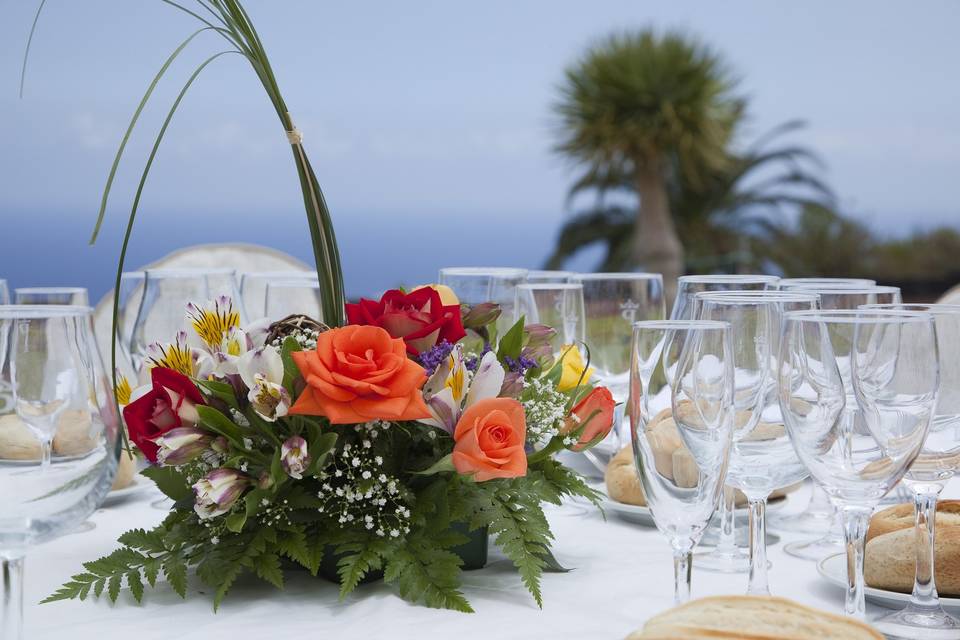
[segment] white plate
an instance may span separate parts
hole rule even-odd
[[[842,588],[846,589],[846,556],[844,552],[826,557],[817,563],[818,573],[827,581]],[[908,604],[911,598],[910,594],[892,591],[865,586],[865,596],[866,600],[881,606],[899,609]],[[951,610],[955,613],[960,610],[960,598],[941,596],[939,601],[943,607]]]
[[[154,483],[149,479],[137,474],[130,485],[121,489],[115,490],[108,493],[101,506],[109,506],[125,500],[133,496],[153,487]]]

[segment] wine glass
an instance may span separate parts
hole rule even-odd
[[[779,407],[776,379],[776,367],[782,316],[788,311],[817,309],[817,294],[774,291],[699,292],[695,298],[695,315],[697,319],[729,322],[734,372],[734,404],[737,411],[734,421],[734,433],[727,483],[743,492],[749,502],[750,550],[750,567],[748,594],[769,595],[765,513],[767,499],[774,490],[788,487],[809,475],[796,455],[785,429]]]
[[[888,634],[903,637],[947,639],[960,637],[960,620],[946,613],[941,606],[935,583],[934,559],[935,519],[938,497],[944,486],[955,474],[960,463],[960,442],[957,438],[957,431],[960,426],[960,305],[932,304],[892,304],[861,307],[867,309],[894,309],[926,312],[933,316],[936,327],[940,376],[940,391],[934,416],[923,448],[902,481],[914,493],[916,548],[916,571],[915,582],[910,602],[906,608],[875,621],[877,628]]]
[[[696,294],[711,291],[763,291],[775,289],[779,280],[776,276],[757,274],[715,274],[682,276],[678,279],[677,294],[670,315],[673,320],[691,319],[695,317]],[[750,564],[749,553],[738,546],[736,541],[735,490],[729,486],[725,488],[718,516],[719,537],[717,546],[713,551],[701,554],[698,558],[698,565],[709,570],[727,573],[748,572]]]
[[[130,354],[136,369],[141,370],[148,355],[148,347],[157,342],[166,343],[174,340],[177,333],[183,329],[187,304],[191,302],[201,304],[223,294],[234,300],[239,300],[234,271],[227,269],[146,269],[143,296],[132,332]],[[241,323],[245,322],[245,318],[241,318]]]
[[[633,330],[629,400],[633,453],[645,497],[656,526],[668,539],[673,550],[675,577],[674,601],[678,604],[689,600],[693,550],[708,525],[721,493],[727,468],[733,425],[733,374],[729,324],[715,321],[661,321],[637,321]],[[670,421],[652,423],[651,401],[664,391],[669,394],[676,433],[664,434],[662,430]],[[678,435],[684,445],[667,462],[657,453],[658,441]]]
[[[9,436],[14,433],[23,446],[2,451],[0,458],[0,551],[3,578],[0,620],[0,638],[14,640],[22,636],[23,558],[30,548],[71,531],[91,514],[110,489],[121,449],[118,415],[93,336],[91,309],[84,307],[50,305],[24,306],[0,306],[0,359],[8,362],[15,401],[0,418]],[[62,440],[69,445],[69,453],[53,455],[52,442]]]
[[[814,482],[812,486],[811,503],[804,511],[793,516],[778,516],[771,524],[777,529],[797,532],[822,533],[821,537],[812,540],[792,542],[784,545],[784,551],[792,556],[815,561],[843,551],[844,543],[842,518],[821,488]],[[813,292],[819,296],[821,308],[827,310],[853,310],[864,304],[888,304],[901,302],[900,288],[883,286],[864,286],[838,279],[832,279],[822,286],[809,282],[781,285],[781,290]]]
[[[15,288],[15,304],[22,305],[58,305],[89,306],[89,299],[87,289],[82,287],[33,287],[29,288]]]
[[[865,618],[863,567],[864,541],[870,515],[878,503],[901,479],[922,449],[934,411],[939,384],[936,335],[933,316],[926,313],[892,310],[835,310],[831,311],[797,311],[785,313],[779,364],[779,388],[781,412],[797,455],[843,515],[847,560],[847,586],[844,613],[861,619]]]
[[[271,280],[266,283],[264,295],[264,316],[273,321],[277,321],[294,314],[304,314],[316,319],[322,318],[322,307],[319,281],[315,273],[311,273],[308,277],[301,277],[289,279],[279,279]]]
[[[544,324],[556,330],[564,345],[584,343],[585,315],[583,289],[582,285],[577,283],[525,283],[517,286],[514,310],[514,323],[524,316],[526,324]]]
[[[570,271],[554,270],[529,270],[525,280],[528,283],[563,283],[570,282],[575,273]]]
[[[249,320],[254,320],[266,317],[266,287],[271,282],[286,280],[310,280],[317,281],[316,271],[302,270],[287,270],[280,271],[245,272],[241,274],[239,288],[242,305]]]
[[[711,275],[694,275],[682,276],[678,279],[677,294],[669,317],[674,320],[689,319],[693,317],[692,307],[694,297],[697,293],[709,291],[747,291],[776,289],[780,279],[776,276],[757,274],[715,274]]]
[[[439,270],[438,283],[449,287],[462,303],[473,305],[486,302],[491,302],[500,305],[502,312],[496,323],[497,332],[502,334],[510,328],[514,316],[515,288],[526,280],[529,270],[516,268],[476,267],[446,267]]]
[[[800,278],[781,278],[779,282],[780,287],[807,286],[816,288],[821,287],[837,286],[840,287],[851,286],[855,287],[874,286],[877,284],[875,280],[863,278],[804,277]]]

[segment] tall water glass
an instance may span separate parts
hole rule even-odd
[[[670,318],[675,320],[688,319],[694,317],[692,306],[695,294],[710,291],[751,291],[776,289],[780,278],[776,276],[757,274],[715,274],[711,275],[694,275],[682,276],[678,279],[677,294],[671,311]]]
[[[8,284],[6,280],[0,277],[0,305],[8,305],[10,302],[9,292],[9,288]]]
[[[516,286],[524,282],[529,270],[516,268],[484,267],[446,267],[439,270],[438,283],[450,287],[462,303],[473,305],[486,302],[492,302],[500,305],[502,312],[496,323],[497,332],[501,335],[510,328],[514,314],[515,292]]]
[[[939,385],[936,335],[933,316],[925,313],[888,310],[844,310],[836,311],[800,311],[785,313],[779,365],[780,407],[796,454],[843,515],[847,560],[847,588],[844,613],[861,619],[865,618],[863,567],[864,541],[870,515],[881,499],[899,482],[922,449],[934,411]]]
[[[267,282],[265,288],[264,317],[273,321],[277,321],[294,314],[304,314],[316,319],[322,319],[322,306],[320,285],[315,273],[311,277],[291,279],[278,279]]]
[[[584,341],[585,319],[583,288],[579,283],[525,283],[517,286],[514,314],[514,323],[524,316],[526,324],[544,324],[556,330],[562,341],[562,345],[578,345]]]
[[[570,282],[575,273],[570,271],[554,270],[529,270],[525,279],[526,283],[563,283]]]
[[[667,537],[673,551],[675,575],[675,600],[678,604],[690,599],[692,552],[708,524],[721,494],[728,462],[733,424],[733,373],[729,325],[722,322],[696,321],[644,321],[635,324],[632,337],[629,406],[633,452],[644,494],[657,528]],[[652,423],[651,401],[665,389],[669,389],[675,431],[664,433],[671,421]],[[683,445],[668,462],[657,452],[659,440],[680,437]]]
[[[266,317],[266,288],[269,283],[274,282],[295,280],[318,281],[316,272],[308,270],[287,270],[279,271],[244,272],[240,276],[239,287],[242,305],[246,313],[247,318],[251,321]]]
[[[842,287],[851,286],[855,287],[874,286],[877,284],[875,280],[863,278],[801,277],[803,278],[781,278],[778,285],[782,288],[797,286],[808,286],[816,288],[821,287],[837,286]]]
[[[46,305],[42,306],[0,306],[0,366],[8,363],[13,385],[14,401],[0,416],[0,423],[8,434],[16,433],[23,446],[0,454],[0,552],[3,579],[0,583],[0,637],[12,640],[22,637],[23,558],[31,548],[73,530],[92,513],[109,491],[116,469],[121,446],[116,409],[92,332],[91,309],[84,307]],[[51,444],[55,438],[68,442],[70,451],[53,455]]]
[[[842,516],[833,506],[826,495],[816,482],[812,484],[811,502],[801,513],[791,516],[778,516],[773,524],[777,529],[797,532],[822,533],[821,537],[812,540],[796,541],[784,545],[784,551],[790,555],[804,559],[818,561],[824,557],[843,551],[844,547]],[[819,296],[821,308],[827,310],[853,310],[865,304],[888,304],[901,302],[900,291],[897,287],[861,285],[841,279],[831,279],[827,283],[820,285],[810,282],[781,284],[781,290],[814,292]]]
[[[131,271],[121,273],[119,292],[119,303],[116,332],[121,343],[129,350],[134,327],[144,293],[146,275],[144,271]]]
[[[913,492],[915,511],[916,568],[915,582],[910,602],[906,608],[873,622],[884,633],[902,637],[939,639],[960,638],[960,621],[942,609],[935,582],[935,517],[939,495],[960,464],[960,349],[960,305],[934,304],[902,304],[898,305],[876,305],[864,308],[905,310],[926,312],[932,315],[936,326],[940,375],[940,390],[935,414],[922,450],[902,481]]]
[[[24,305],[57,305],[80,306],[89,306],[89,298],[87,289],[82,287],[32,287],[28,288],[15,288],[15,304]]]
[[[756,595],[769,595],[765,514],[767,498],[775,490],[785,488],[805,478],[809,474],[798,458],[787,435],[779,408],[776,367],[782,318],[784,312],[817,309],[817,294],[773,291],[707,292],[697,294],[695,307],[698,319],[729,322],[734,366],[734,405],[737,410],[727,483],[745,493],[750,507],[750,569],[748,593]]]

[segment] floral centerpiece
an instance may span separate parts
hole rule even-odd
[[[552,534],[541,504],[560,504],[564,496],[598,497],[576,474],[553,458],[562,449],[582,450],[601,440],[612,427],[614,404],[608,389],[591,386],[589,369],[574,345],[557,350],[555,330],[542,325],[525,325],[522,319],[500,338],[494,327],[501,310],[494,304],[460,305],[449,288],[425,286],[409,292],[390,290],[380,299],[346,305],[348,324],[332,329],[303,317],[243,327],[230,299],[222,298],[186,309],[186,328],[169,344],[153,344],[147,365],[148,383],[137,387],[121,379],[117,389],[131,439],[152,465],[144,471],[174,503],[167,518],[154,530],[133,529],[120,537],[121,549],[92,563],[47,600],[106,595],[115,601],[124,584],[138,601],[162,574],[177,593],[185,597],[190,570],[212,589],[215,609],[241,574],[249,573],[282,588],[285,571],[299,567],[315,574],[330,566],[344,597],[366,579],[380,576],[406,599],[435,607],[473,611],[459,588],[463,559],[458,551],[472,537],[489,535],[514,565],[539,606],[541,572],[562,569],[551,552]]]

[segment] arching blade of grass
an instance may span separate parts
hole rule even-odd
[[[45,4],[46,0],[41,0],[34,18],[29,34],[28,40],[25,48],[21,71],[19,91],[19,96],[22,100],[24,87],[27,65],[32,42],[41,13]]]

